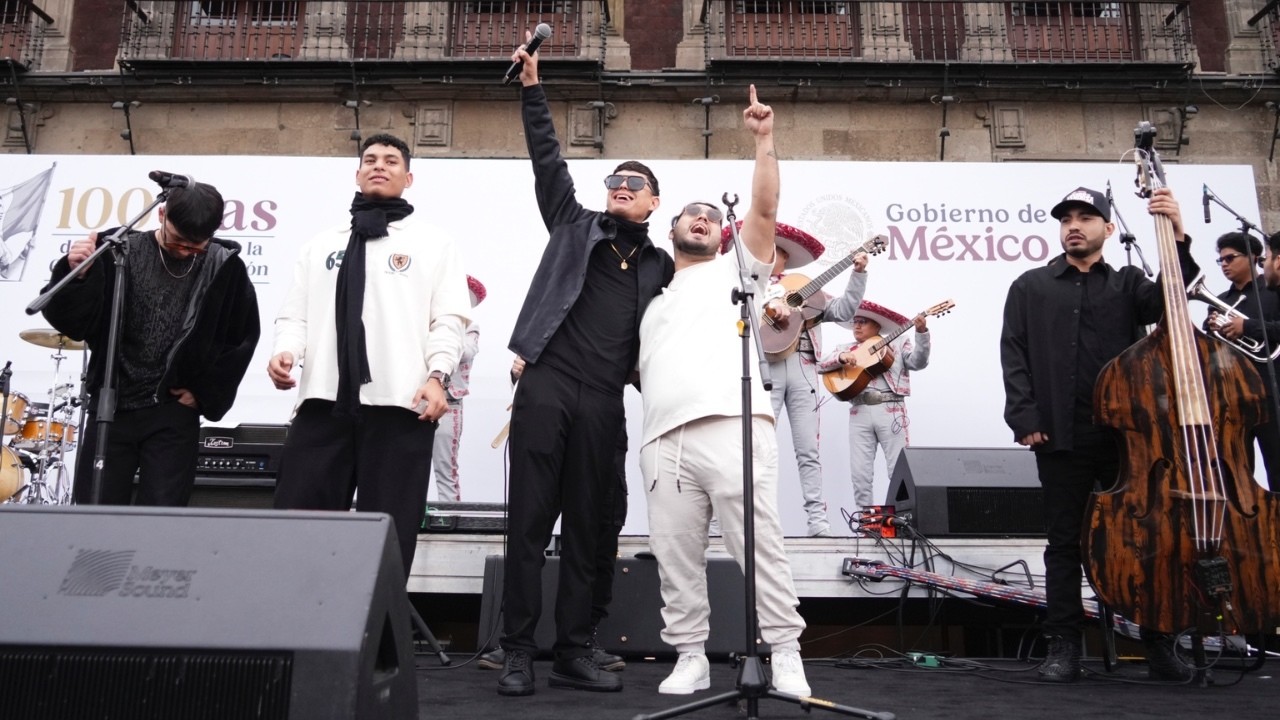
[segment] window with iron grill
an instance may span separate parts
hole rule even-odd
[[[1069,3],[1055,2],[1028,2],[1026,3],[1013,3],[1011,9],[1014,17],[1061,17],[1065,14],[1070,17],[1085,18],[1113,19],[1121,16],[1120,3],[1112,2],[1073,2]]]
[[[292,23],[298,21],[298,0],[197,0],[193,5],[191,17],[197,20],[233,21],[242,20],[257,23]]]
[[[843,15],[848,14],[850,3],[831,0],[736,0],[733,4],[733,12],[739,14],[747,13],[762,14],[822,14]]]

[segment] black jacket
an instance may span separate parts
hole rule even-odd
[[[550,237],[519,314],[508,348],[530,363],[536,362],[580,295],[592,250],[600,241],[611,241],[617,237],[617,224],[604,213],[585,209],[576,199],[574,186],[556,136],[545,92],[540,84],[522,89],[522,114],[527,143],[535,177],[536,198]],[[674,262],[667,252],[657,247],[646,237],[640,246],[637,259],[638,279],[637,327],[648,304],[674,275]],[[634,368],[637,353],[626,361]]]
[[[222,418],[232,405],[259,338],[260,326],[256,295],[245,266],[239,255],[241,247],[233,241],[214,238],[196,281],[176,345],[169,351],[165,371],[155,396],[164,399],[171,388],[187,388],[196,398],[202,415],[213,422]],[[83,279],[69,283],[42,312],[53,328],[75,340],[85,340],[92,351],[86,382],[95,398],[100,389],[105,356],[108,336],[111,304],[117,268],[110,251],[97,258]],[[65,255],[54,266],[52,279],[45,291],[71,271]],[[99,234],[106,238],[113,230]]]
[[[1005,303],[1000,352],[1006,398],[1004,417],[1016,440],[1038,431],[1048,434],[1048,443],[1032,448],[1038,452],[1072,451],[1078,382],[1076,377],[1080,336],[1081,292],[1078,273],[1070,272],[1064,255],[1058,255],[1045,266],[1025,272],[1012,283]],[[1101,297],[1091,297],[1093,308],[1107,310],[1094,316],[1103,326],[1095,339],[1104,359],[1112,359],[1146,335],[1144,326],[1158,321],[1165,314],[1161,286],[1145,277],[1140,269],[1130,266],[1114,269],[1102,261],[1091,272],[1105,272],[1105,289]],[[1194,278],[1199,270],[1189,254],[1190,238],[1177,244],[1184,278]],[[1084,378],[1090,389],[1097,379]]]

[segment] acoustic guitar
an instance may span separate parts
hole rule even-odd
[[[849,402],[868,385],[873,378],[880,375],[892,366],[893,358],[887,356],[890,343],[907,330],[914,326],[914,319],[887,336],[876,336],[858,345],[853,351],[853,362],[823,375],[824,387],[840,400]],[[942,316],[951,311],[956,304],[951,300],[945,300],[920,313],[916,317]]]
[[[854,255],[860,252],[875,255],[887,248],[887,238],[881,234],[873,237],[812,280],[805,276],[797,274],[784,276],[779,283],[772,286],[765,300],[782,299],[791,309],[791,314],[785,318],[775,318],[767,309],[763,315],[760,327],[762,346],[768,360],[775,363],[786,358],[798,347],[801,330],[819,322],[831,298],[820,289],[854,263]]]

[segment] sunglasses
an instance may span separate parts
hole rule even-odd
[[[1229,264],[1237,258],[1244,256],[1241,254],[1237,253],[1235,254],[1230,254],[1221,256],[1214,261],[1220,265],[1225,265]]]
[[[639,191],[649,184],[647,179],[642,176],[634,176],[613,174],[606,177],[603,181],[607,189],[614,190],[620,188],[625,184],[628,190],[635,192]]]
[[[161,243],[165,248],[173,250],[181,250],[196,255],[207,254],[209,242],[200,245],[196,245],[183,242],[171,242],[169,238],[169,232],[166,225],[161,226],[161,235],[160,239]]]
[[[695,218],[701,215],[705,215],[712,223],[718,224],[722,222],[724,215],[718,208],[704,204],[698,203],[692,203],[685,206],[681,215],[688,215]]]

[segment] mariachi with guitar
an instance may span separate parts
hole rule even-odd
[[[883,374],[892,367],[895,358],[892,343],[908,329],[915,326],[917,320],[929,317],[939,317],[948,313],[955,307],[955,303],[948,299],[931,306],[909,319],[873,303],[864,302],[859,311],[859,317],[874,320],[880,329],[879,334],[866,338],[846,352],[838,355],[839,363],[833,368],[822,373],[824,387],[841,401],[851,401],[857,396],[877,377]]]

